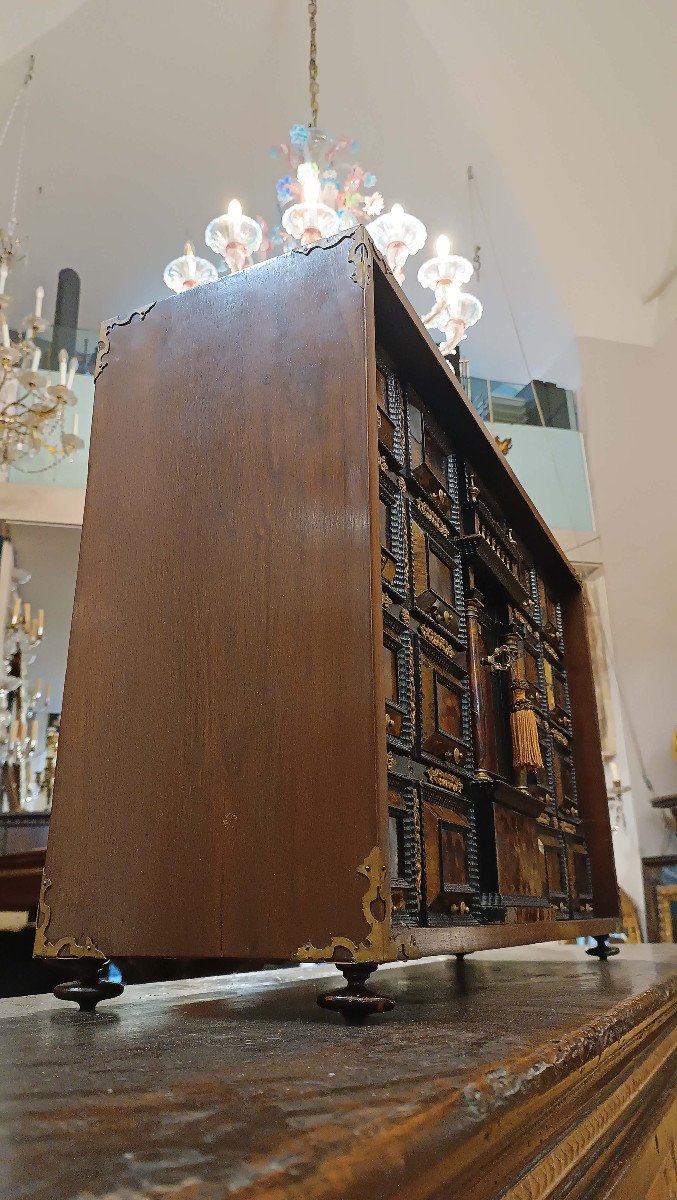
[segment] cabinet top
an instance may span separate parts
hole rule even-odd
[[[30,1194],[37,1200],[58,1195],[149,1195],[148,1180],[164,1194],[211,1200],[223,1195],[329,1200],[393,1194],[431,1196],[455,1194],[465,1177],[479,1186],[491,1161],[490,1177],[472,1196],[493,1197],[545,1153],[573,1172],[598,1139],[625,1121],[622,1088],[631,1087],[633,1103],[661,1105],[661,1060],[667,1063],[677,1012],[677,947],[626,946],[608,968],[586,958],[581,947],[554,946],[494,952],[464,960],[441,959],[384,968],[382,985],[399,1003],[378,1025],[356,1029],[329,1022],[315,1007],[315,995],[332,968],[300,968],[132,987],[91,1021],[61,1010],[51,996],[0,1002],[0,1100],[7,1115],[0,1137],[1,1196]],[[624,1070],[618,1073],[618,1047],[623,1038]]]

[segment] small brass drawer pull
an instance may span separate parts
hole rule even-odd
[[[464,915],[470,912],[470,909],[463,900],[458,906],[453,904],[449,907],[451,912],[457,912]]]

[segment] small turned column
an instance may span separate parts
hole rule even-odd
[[[94,1012],[98,1003],[103,1000],[120,996],[124,990],[124,985],[107,977],[111,961],[85,957],[78,961],[78,977],[75,981],[56,984],[53,994],[56,998],[77,1003],[81,1011]]]
[[[479,601],[471,595],[466,602],[468,671],[469,675],[472,718],[472,734],[475,770],[475,775],[478,780],[490,780],[488,769],[490,762],[489,725],[487,720],[491,714],[490,704],[486,704],[485,687],[485,677],[480,642]]]
[[[596,957],[605,962],[608,958],[619,954],[619,947],[611,945],[607,942],[608,935],[595,935],[596,946],[587,948],[586,953],[591,956]]]
[[[366,986],[367,978],[377,970],[378,964],[371,962],[365,963],[339,963],[335,964],[345,977],[347,986],[339,990],[332,990],[318,996],[317,1001],[319,1006],[341,1014],[348,1024],[361,1024],[372,1015],[391,1011],[396,1004],[391,998],[378,994]]]

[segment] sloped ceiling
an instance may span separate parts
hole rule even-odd
[[[643,301],[669,269],[675,242],[677,178],[674,81],[670,45],[677,24],[673,0],[567,0],[566,5],[520,0],[319,0],[320,125],[359,138],[361,162],[376,173],[389,203],[398,200],[425,220],[432,238],[446,230],[458,250],[471,256],[476,238],[482,245],[482,270],[475,288],[487,315],[465,342],[474,371],[517,381],[532,375],[573,382],[568,349],[580,335],[650,343],[656,332],[661,301]],[[18,214],[29,252],[11,287],[23,312],[29,309],[31,292],[42,280],[52,301],[59,267],[73,265],[82,277],[81,324],[96,328],[101,319],[163,295],[162,268],[190,236],[200,251],[206,222],[237,194],[247,210],[275,220],[273,181],[280,168],[267,153],[294,122],[308,120],[306,0],[192,0],[190,6],[132,0],[16,4],[7,7],[23,14],[14,31],[14,52],[0,76],[0,122],[21,79],[29,50],[37,54]],[[16,121],[0,153],[0,221],[9,212],[20,127]],[[474,166],[484,213],[470,213],[467,165]],[[407,288],[419,312],[431,298],[418,287],[412,263]],[[27,37],[26,12],[33,12],[32,39]]]

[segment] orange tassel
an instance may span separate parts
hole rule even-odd
[[[523,768],[535,770],[543,769],[543,764],[538,733],[538,727],[535,713],[527,699],[525,690],[519,686],[514,686],[514,706],[510,717],[511,731],[513,746],[513,766],[518,769]]]

